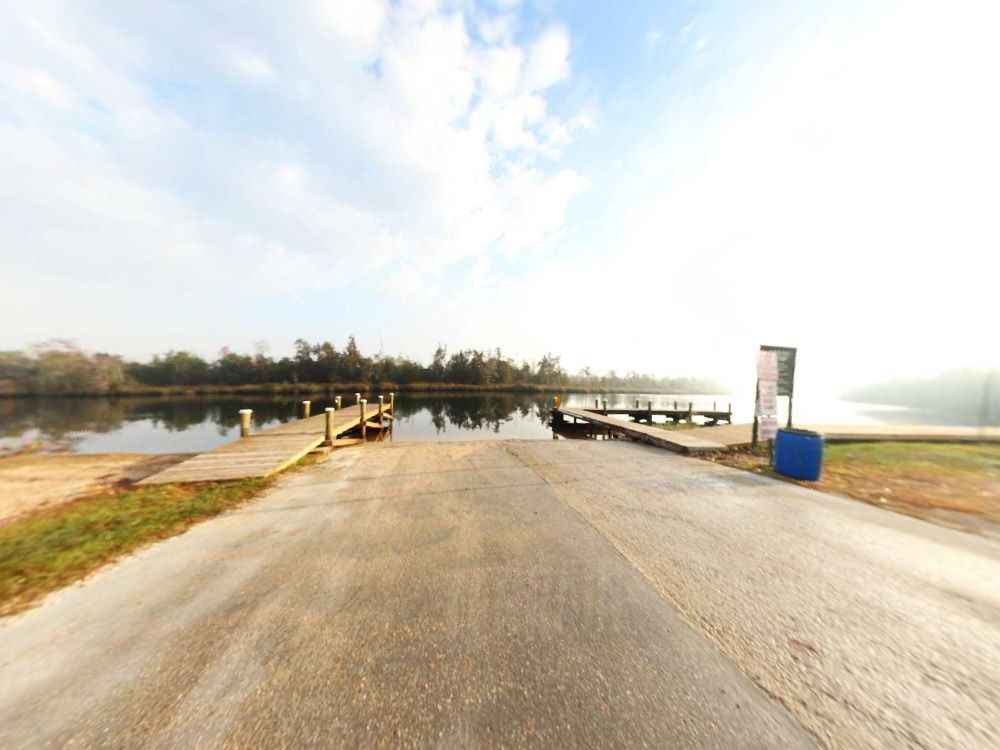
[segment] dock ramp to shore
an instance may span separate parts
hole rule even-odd
[[[295,463],[311,452],[325,445],[335,447],[357,442],[343,436],[362,433],[362,429],[381,429],[391,424],[393,406],[388,404],[381,408],[377,403],[372,405],[355,405],[333,412],[332,423],[328,440],[325,413],[307,417],[250,435],[207,452],[199,454],[143,479],[137,484],[148,485],[184,482],[218,481],[269,476]]]

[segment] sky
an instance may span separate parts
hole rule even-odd
[[[1000,4],[988,1],[560,2],[410,2],[32,2],[4,3],[0,28],[0,349],[12,349],[56,337],[135,358],[180,348],[212,356],[224,345],[244,352],[263,340],[277,357],[291,352],[293,339],[344,341],[354,333],[363,351],[429,358],[435,346],[494,348],[520,360],[557,352],[566,367],[707,376],[733,387],[752,381],[755,349],[761,343],[799,346],[799,374],[819,394],[861,383],[997,364],[1000,341],[996,333],[1000,240],[1000,46],[995,43]]]

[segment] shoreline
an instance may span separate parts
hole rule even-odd
[[[18,391],[0,392],[0,398],[32,399],[59,398],[108,398],[264,395],[287,396],[359,392],[363,394],[381,392],[439,394],[492,393],[536,393],[540,394],[579,393],[599,393],[674,395],[703,395],[703,391],[669,390],[629,387],[599,387],[591,385],[558,385],[526,384],[486,385],[422,382],[409,384],[387,383],[318,383],[273,383],[229,386],[223,385],[176,386],[139,386],[111,391],[95,392],[46,392],[42,393]],[[714,395],[731,395],[723,390]]]

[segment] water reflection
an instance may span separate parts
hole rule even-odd
[[[0,450],[7,451],[29,445],[82,452],[191,452],[207,450],[239,437],[239,408],[252,407],[255,430],[291,421],[300,415],[302,398],[257,396],[174,397],[94,398],[0,399]],[[412,394],[399,394],[396,399],[397,420],[392,435],[394,441],[458,440],[511,438],[542,439],[553,437],[548,423],[551,395],[516,393],[460,394]],[[795,409],[801,422],[849,423],[900,422],[939,424],[975,424],[966,417],[941,411],[917,413],[898,407],[803,400]],[[644,407],[652,399],[654,409],[693,402],[695,408],[710,408],[715,401],[723,409],[733,397],[711,394],[695,396],[568,393],[563,398],[565,404],[593,409],[594,399],[607,400],[610,407],[633,405],[637,398]],[[314,415],[333,404],[333,397],[311,398]],[[737,401],[735,421],[748,421],[750,410]],[[355,408],[353,394],[344,394],[344,408]]]
[[[127,398],[110,399],[94,398],[0,399],[0,449],[9,451],[31,445],[50,450],[71,450],[81,452],[131,451],[140,452],[183,452],[207,450],[239,436],[239,408],[252,408],[254,429],[262,429],[295,420],[301,413],[301,398],[255,396],[251,397]],[[397,396],[394,440],[479,439],[486,437],[548,438],[548,396],[500,393],[486,394],[430,395],[409,394]],[[334,398],[312,398],[312,414],[322,413],[325,407],[334,405]],[[353,393],[344,396],[343,408],[356,408]]]

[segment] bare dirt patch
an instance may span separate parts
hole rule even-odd
[[[123,453],[107,454],[24,453],[0,458],[0,525],[4,524],[40,509],[55,506],[83,496],[111,489],[126,487],[140,479],[186,458],[190,454],[145,454]]]

